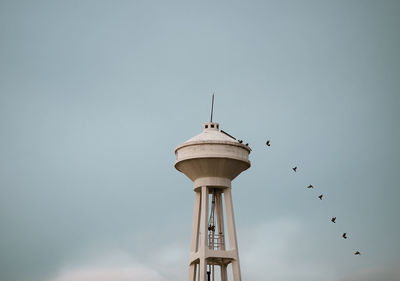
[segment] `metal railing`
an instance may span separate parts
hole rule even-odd
[[[219,250],[224,249],[225,245],[224,235],[222,233],[218,234],[213,233],[209,233],[208,238],[208,243],[209,249],[214,250]]]

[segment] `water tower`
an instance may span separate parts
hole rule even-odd
[[[250,167],[249,156],[251,149],[220,129],[218,123],[212,121],[212,117],[210,122],[203,124],[203,131],[177,147],[175,151],[176,159],[174,167],[191,179],[194,184],[195,197],[190,255],[189,268],[189,281],[212,281],[217,280],[228,281],[227,266],[231,264],[234,281],[241,281],[241,277],[235,224],[231,191],[231,181],[244,171]]]

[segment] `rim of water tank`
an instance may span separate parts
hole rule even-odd
[[[243,148],[249,152],[249,155],[251,151],[252,151],[250,147],[249,147],[244,144],[237,142],[238,143],[227,141],[219,141],[215,140],[213,141],[207,140],[204,140],[200,141],[196,141],[186,142],[180,145],[175,148],[175,153],[180,149],[184,147],[202,144],[212,144],[227,145],[234,146],[238,147]]]

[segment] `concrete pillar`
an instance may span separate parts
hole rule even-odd
[[[227,281],[227,265],[223,264],[222,266],[221,264],[221,281]]]
[[[232,204],[231,188],[226,188],[225,187],[224,192],[225,205],[226,209],[227,225],[229,237],[230,250],[233,250],[235,254],[234,253],[235,256],[232,262],[232,269],[233,273],[234,281],[241,281],[241,274],[240,270],[238,250],[236,234],[236,230],[234,218],[233,203]]]
[[[198,252],[199,229],[200,223],[200,219],[201,209],[200,211],[201,203],[201,192],[196,190],[195,194],[195,198],[193,216],[192,234],[191,245],[190,251],[192,255]],[[196,263],[192,262],[189,266],[189,276],[188,280],[191,281],[195,281],[196,279],[196,270],[197,266]]]
[[[207,275],[206,273],[207,271],[206,254],[208,250],[208,208],[209,204],[208,199],[209,191],[207,186],[202,186],[201,189],[201,209],[200,232],[200,245],[199,249],[200,253],[200,264],[199,268],[200,272],[200,280],[198,281],[206,281],[207,279]]]

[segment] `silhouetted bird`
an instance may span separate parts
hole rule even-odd
[[[250,144],[246,143],[246,147],[247,146]]]
[[[243,140],[238,140],[239,143],[243,143]]]
[[[317,197],[321,200],[322,200],[323,196],[322,194],[319,196]]]
[[[270,140],[267,140],[266,143],[267,146],[270,146]]]
[[[357,251],[353,254],[356,255],[360,255],[362,254],[358,251]]]
[[[332,217],[331,220],[334,224],[336,220],[336,217]]]
[[[310,184],[310,185],[306,187],[308,188],[312,188],[314,187]]]
[[[342,237],[345,239],[347,239],[347,237],[346,233],[343,233]]]
[[[296,166],[292,168],[295,173],[297,169],[297,166]]]

